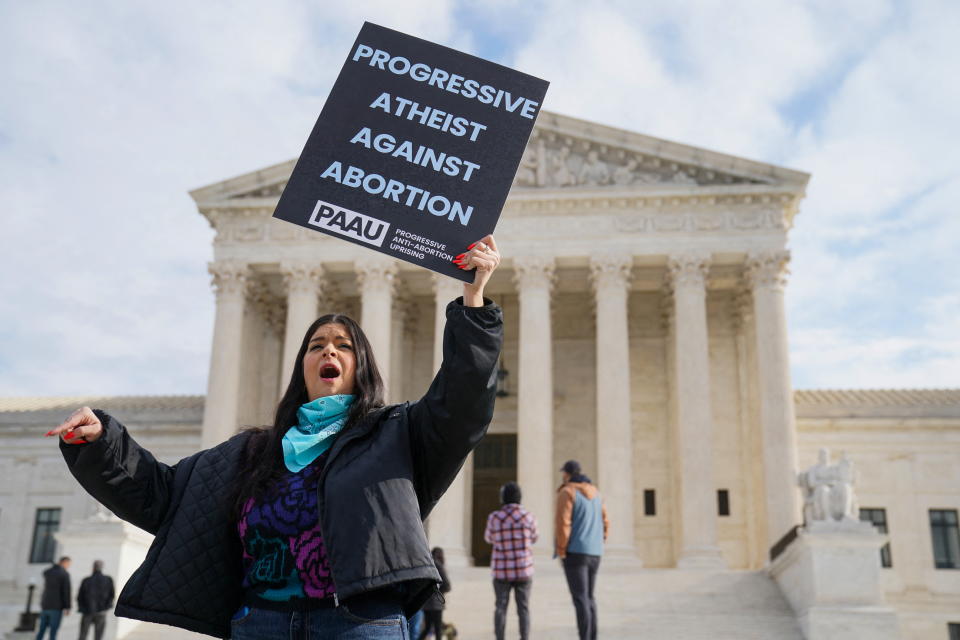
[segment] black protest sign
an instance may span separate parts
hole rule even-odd
[[[549,84],[545,81],[464,53],[370,23],[365,23],[334,85],[275,210],[274,217],[329,234],[468,282],[473,280],[473,272],[460,270],[451,260],[473,242],[493,232]]]

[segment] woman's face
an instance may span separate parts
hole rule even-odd
[[[338,322],[319,326],[311,337],[302,364],[308,398],[311,401],[321,397],[339,394],[354,394],[356,363],[353,342],[346,327]]]

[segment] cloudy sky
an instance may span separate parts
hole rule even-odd
[[[794,381],[796,388],[960,387],[960,8],[956,0],[873,0],[533,1],[529,0],[322,2],[0,2],[0,216],[4,249],[0,253],[0,395],[133,394],[204,393],[213,323],[213,300],[206,268],[213,234],[186,191],[297,156],[364,19],[445,44],[551,80],[545,109],[812,173],[811,185],[791,235],[792,275],[787,293]]]

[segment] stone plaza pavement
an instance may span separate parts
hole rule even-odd
[[[669,640],[802,640],[802,635],[787,602],[765,572],[661,569],[643,569],[618,566],[608,559],[600,569],[597,588],[600,623],[599,637],[606,639]],[[485,568],[450,568],[451,587],[444,619],[456,624],[459,640],[493,639],[493,595],[489,570]],[[532,594],[532,637],[553,640],[576,640],[575,616],[562,572],[556,561],[540,560]],[[207,637],[159,625],[143,624],[127,636],[128,640],[183,640]],[[72,640],[77,637],[79,617],[75,614],[67,617],[59,637]],[[515,609],[512,601],[508,615],[507,638],[519,638]],[[12,628],[12,618],[3,615],[4,632]]]

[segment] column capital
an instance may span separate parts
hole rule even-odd
[[[712,258],[708,252],[691,252],[687,253],[670,255],[668,259],[666,278],[666,285],[668,289],[675,290],[682,287],[691,287],[701,290],[705,289],[707,277]]]
[[[520,291],[540,288],[551,290],[555,279],[555,260],[551,257],[545,257],[529,256],[514,258],[513,263],[514,272],[513,281]]]
[[[319,263],[304,261],[281,261],[280,266],[280,272],[282,276],[285,290],[288,295],[295,293],[321,293],[323,286],[322,278],[325,272],[324,267]]]
[[[382,259],[368,259],[363,261],[355,261],[354,266],[357,279],[361,292],[376,291],[384,291],[393,294],[398,266],[394,260]]]
[[[230,260],[223,260],[208,263],[208,271],[212,277],[211,283],[216,295],[229,294],[242,296],[246,294],[248,286],[248,278],[250,274],[249,265],[240,261]]]
[[[595,293],[599,293],[601,290],[609,288],[625,289],[629,284],[633,262],[632,255],[614,255],[593,256],[590,260],[590,281]]]
[[[789,272],[787,265],[791,256],[788,250],[779,251],[761,252],[749,254],[745,263],[744,274],[744,279],[748,287],[754,291],[761,289],[768,289],[782,292],[786,284],[786,277]]]

